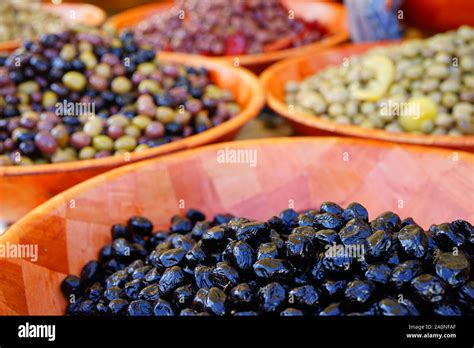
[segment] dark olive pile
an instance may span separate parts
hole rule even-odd
[[[235,103],[231,92],[214,85],[207,69],[162,62],[156,59],[153,50],[139,47],[132,33],[124,32],[120,37],[110,36],[100,33],[71,30],[58,34],[43,35],[38,41],[26,42],[23,47],[0,61],[0,165],[21,165],[51,163],[97,158],[134,151],[141,151],[202,132],[235,116],[239,111],[239,106]],[[77,114],[83,110],[73,110],[73,114],[63,114],[58,107],[66,104],[94,107],[91,114]]]
[[[402,221],[394,212],[386,212],[369,222],[367,210],[359,203],[352,203],[345,210],[335,203],[324,202],[319,211],[311,210],[300,213],[288,209],[266,221],[253,221],[228,215],[218,215],[211,221],[205,221],[205,215],[197,210],[189,210],[185,217],[173,216],[169,231],[154,231],[152,223],[144,217],[131,217],[126,225],[116,224],[111,229],[113,242],[101,248],[98,261],[91,261],[83,267],[80,277],[68,275],[61,284],[61,290],[69,302],[66,313],[72,315],[155,315],[159,316],[230,315],[238,316],[265,315],[293,316],[298,315],[377,315],[398,316],[433,315],[454,316],[474,314],[474,284],[472,266],[474,254],[474,228],[470,223],[462,220],[434,225],[425,233],[410,217]],[[356,256],[347,252],[329,253],[327,245],[356,246],[363,247],[363,255]]]
[[[326,30],[318,21],[307,22],[295,17],[290,7],[286,9],[279,0],[176,0],[173,8],[168,11],[154,15],[137,24],[133,29],[139,42],[145,44],[150,45],[156,49],[213,56],[253,54],[302,46],[320,40],[325,36]]]

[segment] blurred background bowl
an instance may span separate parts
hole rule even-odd
[[[99,26],[103,24],[107,14],[99,7],[91,4],[79,3],[66,3],[68,2],[56,5],[49,3],[45,3],[42,5],[44,9],[52,12],[62,17],[64,21],[70,24],[81,24],[93,27]],[[0,41],[0,51],[10,52],[21,46],[22,39],[18,37],[18,40],[8,41]]]
[[[457,219],[474,220],[472,205],[474,198],[474,155],[459,151],[455,158],[452,152],[439,149],[346,138],[325,137],[321,138],[282,138],[217,144],[125,166],[96,177],[65,191],[39,207],[12,226],[0,239],[0,244],[32,244],[38,246],[38,259],[36,263],[25,259],[0,259],[0,315],[24,314],[39,315],[59,315],[64,313],[66,303],[60,291],[60,283],[68,273],[78,274],[85,263],[97,257],[100,248],[111,241],[110,230],[112,224],[125,222],[132,215],[142,215],[152,219],[156,230],[168,229],[171,216],[184,211],[178,208],[183,202],[185,209],[198,208],[211,217],[217,213],[228,213],[258,219],[267,219],[292,204],[297,211],[318,206],[324,201],[334,201],[346,207],[353,200],[365,204],[372,218],[389,209],[404,218],[410,216],[426,230],[432,223],[440,223]],[[221,151],[239,151],[253,152],[257,162],[231,163],[219,160]]]
[[[241,112],[233,118],[204,132],[167,144],[137,153],[130,153],[129,161],[125,161],[123,156],[110,156],[105,158],[52,164],[25,166],[14,166],[0,167],[0,191],[2,195],[0,202],[0,220],[7,223],[15,221],[32,209],[67,188],[98,174],[119,166],[133,162],[177,151],[215,142],[232,140],[243,125],[258,115],[265,102],[264,93],[260,83],[256,76],[247,70],[235,68],[228,64],[207,59],[202,57],[194,58],[187,56],[173,56],[159,55],[160,60],[168,62],[175,62],[197,67],[206,67],[210,72],[212,81],[219,86],[231,91],[241,107]]]
[[[337,3],[311,0],[282,0],[282,3],[288,8],[294,10],[296,17],[304,20],[311,21],[317,20],[327,29],[329,33],[327,37],[320,41],[300,47],[252,55],[232,56],[215,57],[214,59],[227,61],[233,63],[234,59],[238,59],[240,65],[248,68],[256,72],[260,72],[271,63],[285,58],[318,52],[324,49],[338,44],[348,40],[349,36],[345,7],[341,4]],[[120,30],[131,27],[148,17],[168,10],[173,6],[174,2],[161,2],[159,3],[149,4],[133,8],[120,13],[108,19],[105,25]]]
[[[288,120],[298,134],[307,135],[340,135],[381,140],[393,142],[423,145],[444,147],[469,151],[474,151],[474,136],[422,135],[399,132],[389,132],[379,129],[368,129],[353,125],[345,125],[322,119],[318,116],[292,110],[285,101],[285,86],[288,81],[301,81],[329,66],[342,64],[345,59],[351,56],[360,55],[373,48],[382,45],[395,44],[392,42],[378,43],[349,44],[323,52],[285,60],[271,66],[262,73],[261,80],[267,94],[267,102],[270,108]]]

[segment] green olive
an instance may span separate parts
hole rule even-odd
[[[116,140],[114,146],[116,150],[119,150],[132,151],[136,148],[137,144],[137,142],[136,138],[128,135],[124,135]]]
[[[109,126],[113,125],[122,127],[126,127],[129,123],[129,119],[125,116],[121,114],[115,114],[111,116],[106,121]]]
[[[172,108],[163,106],[161,106],[156,109],[156,119],[162,123],[166,124],[174,121],[176,117],[176,112]]]
[[[18,91],[27,95],[31,95],[32,94],[40,91],[40,87],[37,82],[33,81],[26,81],[18,85]]]
[[[72,61],[76,56],[77,52],[76,47],[72,44],[65,44],[62,48],[60,52],[60,57],[64,60],[68,61]]]
[[[132,125],[136,126],[138,129],[143,130],[145,129],[152,120],[148,117],[144,115],[136,115],[132,120]]]
[[[54,92],[50,91],[45,91],[42,98],[42,106],[46,108],[52,107],[56,104],[58,100],[57,96]]]
[[[63,76],[62,80],[65,86],[69,89],[73,91],[82,91],[85,87],[87,83],[87,80],[83,74],[79,72],[75,71],[70,71],[63,75]]]
[[[89,146],[85,146],[87,147],[82,148],[79,153],[79,159],[83,160],[87,159],[91,159],[95,157],[96,153],[96,151],[93,147]]]
[[[98,151],[108,150],[112,150],[114,147],[114,141],[109,137],[105,135],[98,135],[93,138],[93,139],[92,143],[94,148]]]
[[[130,92],[132,85],[131,81],[127,78],[122,76],[118,76],[112,80],[111,87],[112,91],[118,94],[122,94]]]
[[[125,126],[124,133],[127,135],[137,138],[140,136],[141,132],[139,128],[134,125],[130,125],[126,127]]]
[[[84,124],[83,131],[88,135],[92,137],[93,137],[97,136],[102,133],[103,129],[103,127],[102,120],[98,117],[94,117],[94,118],[88,121]]]

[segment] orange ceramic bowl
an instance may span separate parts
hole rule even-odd
[[[281,0],[287,8],[294,10],[296,16],[303,19],[310,20],[317,20],[321,23],[328,29],[329,33],[328,37],[320,41],[300,47],[265,53],[239,56],[228,56],[213,58],[219,60],[224,60],[231,63],[237,58],[240,65],[245,66],[257,72],[261,71],[267,66],[273,62],[289,57],[315,53],[324,49],[338,44],[348,40],[349,36],[347,24],[346,11],[343,5],[338,3],[310,0]],[[119,30],[133,26],[146,18],[158,13],[169,10],[173,6],[173,2],[158,3],[140,6],[123,12],[110,18],[105,24]]]
[[[264,93],[260,83],[256,76],[245,69],[235,68],[228,64],[211,60],[201,57],[197,58],[172,56],[174,57],[160,56],[161,61],[184,63],[188,65],[206,67],[211,73],[211,78],[216,84],[233,92],[237,102],[241,107],[241,112],[234,118],[204,132],[181,140],[137,153],[131,153],[126,162],[123,157],[113,156],[100,159],[96,159],[63,163],[28,166],[16,166],[0,167],[0,221],[13,222],[41,203],[62,191],[88,178],[122,165],[176,151],[191,148],[205,144],[226,140],[232,140],[240,128],[247,122],[258,115],[265,102]]]
[[[54,5],[50,3],[43,3],[43,8],[57,14],[69,23],[73,23],[82,24],[90,26],[99,26],[104,22],[106,15],[104,11],[100,8],[91,4],[71,3],[63,3],[58,5]],[[0,41],[0,52],[5,51],[9,52],[14,50],[20,46],[22,39],[10,41]]]
[[[351,44],[327,51],[286,60],[269,67],[261,76],[261,80],[267,93],[267,102],[274,111],[287,118],[297,132],[304,135],[331,135],[335,134],[356,137],[375,139],[394,142],[445,147],[470,151],[474,151],[474,136],[462,136],[458,137],[443,135],[421,135],[405,133],[393,133],[378,129],[366,129],[353,125],[343,125],[316,117],[318,116],[292,110],[285,102],[285,84],[289,81],[300,81],[324,69],[329,66],[342,64],[343,60],[350,56],[362,54],[380,44],[372,43],[365,44]]]
[[[195,207],[209,215],[225,212],[258,219],[266,219],[293,204],[296,210],[318,207],[323,201],[332,200],[344,206],[355,200],[367,206],[371,218],[389,209],[403,217],[411,216],[426,229],[432,224],[459,219],[474,220],[472,205],[474,198],[474,155],[460,151],[455,159],[451,151],[347,138],[310,138],[306,137],[257,140],[217,144],[125,166],[88,180],[60,194],[34,210],[11,227],[0,239],[0,244],[38,244],[38,262],[22,259],[0,259],[0,315],[26,314],[33,315],[59,315],[64,313],[66,303],[60,292],[60,282],[68,273],[79,274],[84,263],[96,258],[101,247],[110,241],[110,228],[112,224],[125,222],[132,215],[139,214],[150,218],[157,229],[168,228],[171,215],[183,212],[178,206]],[[256,161],[229,162],[221,159],[237,150],[243,151]]]
[[[470,0],[409,0],[404,2],[402,9],[408,24],[431,32],[443,32],[449,30],[455,29],[463,25],[467,25],[474,26],[474,1]]]

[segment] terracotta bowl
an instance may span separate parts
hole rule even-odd
[[[98,26],[102,24],[106,17],[106,13],[100,8],[91,4],[73,3],[63,3],[58,5],[54,5],[50,3],[45,3],[42,5],[45,9],[57,14],[69,23],[73,23],[82,24],[90,26]],[[0,41],[0,51],[12,51],[18,48],[21,44],[21,39],[10,41]]]
[[[301,47],[259,54],[236,56],[228,56],[213,58],[216,59],[234,63],[234,59],[238,58],[239,64],[249,68],[256,72],[260,72],[273,62],[289,57],[315,53],[324,49],[338,44],[348,40],[349,36],[346,17],[346,10],[342,4],[330,2],[310,0],[282,0],[286,7],[294,10],[296,16],[308,20],[319,20],[329,31],[329,35],[326,39],[307,45]],[[105,24],[119,30],[135,25],[144,19],[158,13],[169,10],[173,6],[173,2],[157,3],[140,6],[123,12],[110,18]]]
[[[128,162],[125,157],[111,156],[106,158],[45,165],[0,167],[0,190],[2,199],[0,201],[0,221],[13,222],[41,203],[62,191],[88,178],[122,165],[172,152],[219,141],[232,140],[241,127],[248,121],[257,116],[264,104],[264,93],[260,83],[256,76],[247,70],[235,68],[226,63],[211,61],[205,58],[171,57],[160,56],[162,61],[185,63],[194,66],[203,66],[209,69],[212,79],[216,84],[233,92],[237,102],[241,105],[241,112],[234,118],[204,132],[187,138],[138,153],[131,153]]]
[[[88,180],[60,194],[34,210],[11,227],[0,239],[0,244],[9,245],[19,244],[38,245],[38,262],[22,259],[0,259],[0,314],[58,315],[63,313],[66,304],[60,292],[60,282],[68,273],[79,274],[84,263],[96,258],[101,247],[110,241],[111,224],[123,222],[133,214],[141,214],[151,219],[157,229],[168,228],[170,217],[182,211],[178,208],[182,202],[186,208],[197,207],[209,216],[224,212],[260,219],[266,219],[293,204],[296,210],[318,207],[323,201],[332,200],[344,206],[355,200],[367,206],[372,218],[386,210],[391,210],[403,217],[411,216],[426,229],[432,224],[459,219],[474,220],[472,205],[474,198],[474,155],[463,152],[454,153],[446,150],[336,137],[310,138],[306,137],[257,140],[217,144],[125,166]],[[236,149],[255,156],[256,161],[233,163],[220,161],[222,153],[235,154]]]
[[[261,80],[267,93],[267,103],[276,112],[288,119],[297,132],[304,135],[334,135],[334,134],[403,143],[436,146],[474,151],[474,136],[462,136],[458,137],[443,135],[420,135],[405,133],[393,133],[378,129],[366,129],[353,125],[343,125],[319,118],[314,115],[292,110],[285,102],[285,84],[289,81],[300,81],[324,69],[329,66],[342,64],[343,60],[348,57],[362,54],[370,49],[379,45],[375,43],[351,44],[316,54],[289,59],[275,64],[267,69],[261,76]],[[383,45],[393,44],[384,41]]]
[[[404,2],[402,9],[405,15],[405,18],[408,24],[432,32],[441,32],[457,28],[463,25],[467,25],[474,26],[474,1],[470,0],[410,0]]]

